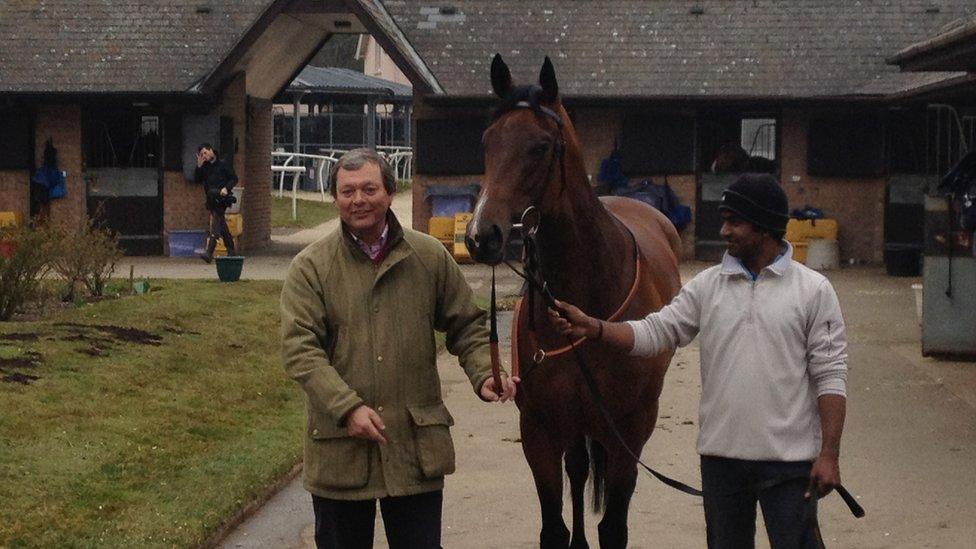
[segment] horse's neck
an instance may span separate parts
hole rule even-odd
[[[538,235],[538,252],[542,274],[557,299],[564,300],[579,306],[589,313],[606,317],[614,312],[627,292],[632,281],[623,279],[633,272],[633,243],[625,228],[613,218],[596,197],[584,179],[581,184],[587,187],[574,186],[576,192],[567,192],[559,207],[545,214]]]

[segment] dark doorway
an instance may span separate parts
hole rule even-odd
[[[161,154],[162,148],[161,115],[147,106],[116,106],[112,108],[91,108],[85,117],[83,130],[84,170],[87,213],[99,226],[110,230],[118,235],[120,246],[127,255],[160,255],[163,250],[163,215]]]
[[[723,191],[743,173],[752,172],[775,173],[779,171],[779,127],[777,115],[769,113],[713,112],[700,113],[697,126],[698,150],[695,238],[695,257],[700,260],[719,261],[727,247],[719,234],[722,222],[718,208]]]

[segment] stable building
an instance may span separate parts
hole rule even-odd
[[[963,73],[952,71],[909,75],[886,63],[886,58],[967,16],[973,5],[965,0],[946,0],[935,3],[914,0],[870,1],[840,6],[835,2],[672,1],[592,0],[562,2],[455,0],[426,5],[402,1],[383,2],[407,40],[388,52],[396,59],[421,59],[425,70],[413,72],[415,130],[414,225],[424,231],[431,209],[425,191],[431,185],[463,186],[478,182],[484,168],[480,136],[489,123],[492,104],[489,75],[491,56],[501,53],[518,83],[535,83],[544,55],[553,60],[563,99],[582,142],[591,179],[596,184],[600,161],[618,149],[625,173],[633,180],[666,181],[694,212],[694,223],[682,233],[686,258],[716,259],[723,250],[717,206],[722,190],[737,174],[711,170],[728,146],[765,159],[783,183],[793,208],[813,205],[838,222],[841,259],[876,264],[884,260],[887,240],[895,239],[917,251],[921,241],[921,188],[938,176],[936,113],[930,106],[932,92],[949,93],[970,79]],[[903,223],[901,210],[914,212]]]

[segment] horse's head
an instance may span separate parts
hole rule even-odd
[[[736,142],[726,142],[720,146],[712,163],[711,168],[711,173],[734,173],[741,172],[745,170],[749,160],[749,154]]]
[[[481,193],[473,217],[467,229],[465,241],[472,256],[478,262],[496,264],[500,262],[512,228],[513,221],[531,206],[540,207],[545,196],[557,185],[565,167],[562,163],[565,146],[564,127],[570,122],[558,98],[558,86],[552,62],[546,57],[540,73],[538,85],[513,87],[510,70],[500,56],[495,55],[491,69],[491,79],[494,92],[503,100],[496,114],[495,120],[483,135],[485,154],[485,171]]]

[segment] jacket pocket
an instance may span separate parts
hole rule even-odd
[[[305,476],[313,484],[328,488],[347,489],[364,487],[369,480],[369,441],[348,436],[346,428],[335,426],[332,422],[324,419],[321,421],[309,420],[304,458]]]
[[[455,469],[455,452],[449,428],[455,423],[443,402],[434,404],[407,407],[412,420],[417,448],[418,459],[423,476],[429,479],[434,479],[453,473]]]

